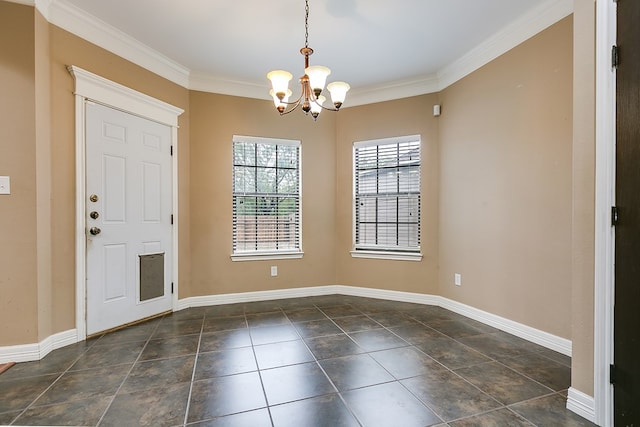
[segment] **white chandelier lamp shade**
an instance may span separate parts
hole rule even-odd
[[[327,99],[323,96],[321,95],[317,97],[316,101],[310,104],[310,108],[311,114],[314,119],[315,120],[322,110],[323,106],[323,104],[326,100]]]
[[[305,69],[305,73],[309,78],[309,82],[315,96],[318,97],[324,88],[327,78],[331,71],[328,67],[317,65],[313,66],[310,66]]]
[[[332,101],[336,109],[339,109],[345,101],[347,91],[350,89],[350,85],[344,82],[333,82],[326,86],[330,93]]]
[[[277,110],[282,113],[286,108],[289,99],[293,92],[289,89],[287,89],[284,96],[283,96],[281,100],[276,94],[273,89],[269,92],[272,97]]]
[[[281,100],[285,97],[288,90],[288,83],[293,78],[292,74],[286,71],[282,70],[275,70],[268,73],[267,77],[272,83],[273,91],[276,96]]]
[[[324,89],[327,78],[332,72],[328,67],[317,65],[309,66],[309,56],[313,54],[313,50],[308,45],[308,21],[309,11],[308,0],[305,0],[305,46],[299,51],[305,57],[305,73],[299,80],[301,87],[301,93],[295,101],[289,102],[292,91],[288,89],[288,83],[292,78],[292,74],[283,70],[270,71],[267,75],[267,79],[271,81],[272,87],[270,93],[273,98],[277,111],[282,115],[290,113],[300,107],[305,114],[310,113],[315,121],[322,110],[338,111],[345,101],[346,94],[350,87],[346,82],[335,82],[327,84],[327,89],[330,93],[334,108],[323,107],[326,97],[321,95]]]

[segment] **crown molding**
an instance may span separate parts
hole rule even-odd
[[[188,88],[189,80],[189,69],[163,55],[155,50],[150,48],[132,37],[63,0],[45,0],[46,3],[50,3],[48,9],[41,12],[49,22],[62,28],[133,63],[142,67],[183,87]],[[37,7],[43,0],[36,0]]]
[[[108,24],[90,15],[64,0],[8,0],[15,3],[35,6],[49,22],[66,30],[135,64],[188,89],[258,99],[271,100],[267,93],[267,86],[260,83],[227,79],[202,73],[194,72]],[[436,74],[379,85],[355,88],[350,91],[348,105],[343,108],[403,98],[441,91],[479,68],[572,13],[573,9],[573,0],[548,0],[509,25],[455,61],[441,69]]]
[[[549,0],[513,22],[455,61],[441,69],[438,73],[439,86],[438,90],[444,89],[522,43],[560,20],[573,13],[573,0]]]

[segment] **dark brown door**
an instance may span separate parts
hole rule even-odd
[[[617,42],[619,57],[619,63],[617,71],[617,94],[616,203],[619,215],[619,221],[616,227],[614,337],[614,360],[615,370],[614,393],[615,426],[628,427],[640,427],[640,0],[618,0],[617,5]]]

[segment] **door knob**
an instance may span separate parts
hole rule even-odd
[[[89,214],[92,219],[97,219],[99,216],[98,212],[94,211],[93,211]]]
[[[97,227],[93,227],[88,231],[93,235],[97,235],[101,233],[101,229]]]
[[[92,202],[97,202],[98,200],[98,196],[96,194],[92,194],[91,196],[90,194],[89,200]]]

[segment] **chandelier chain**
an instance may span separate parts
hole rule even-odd
[[[308,27],[309,29],[308,23],[309,11],[309,7],[308,0],[305,0],[305,48],[308,48]]]

